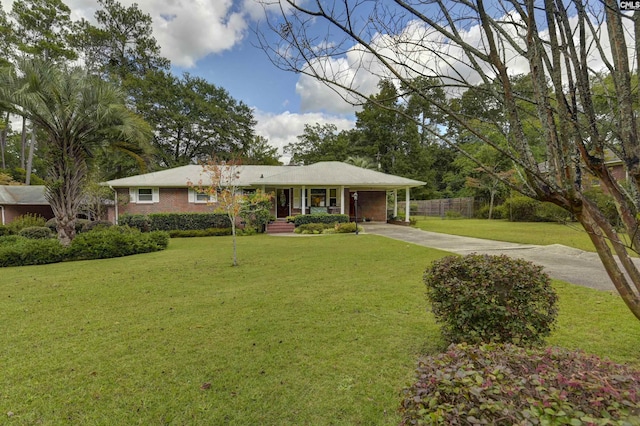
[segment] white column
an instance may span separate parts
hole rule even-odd
[[[410,189],[407,187],[405,190],[406,195],[405,198],[406,202],[405,203],[405,222],[409,222],[410,220]]]
[[[301,213],[302,215],[306,214],[306,196],[305,198],[306,187],[304,186],[302,186],[301,193]]]
[[[345,214],[345,200],[344,193],[345,189],[344,186],[341,186],[340,189],[340,212],[341,214]]]
[[[397,218],[398,214],[398,193],[397,189],[394,189],[393,192],[394,200],[393,213],[393,217],[396,218]]]

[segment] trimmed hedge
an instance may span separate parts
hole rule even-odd
[[[143,233],[139,230],[134,228],[117,226],[109,228],[97,228],[90,232],[80,234],[73,240],[69,249],[70,258],[80,260],[110,258],[157,251],[163,250],[168,246],[169,236],[168,232],[156,231]]]
[[[169,231],[180,230],[184,231],[191,230],[204,230],[212,228],[230,228],[231,224],[228,215],[224,213],[154,213],[147,215],[138,215],[124,214],[119,217],[118,223],[121,225],[139,229],[143,232],[154,231]]]
[[[427,296],[436,320],[441,326],[442,335],[448,343],[475,343],[495,341],[509,343],[536,344],[542,342],[550,333],[557,316],[557,296],[551,285],[551,280],[542,267],[521,259],[515,259],[502,255],[498,256],[471,254],[463,257],[449,256],[433,262],[425,271],[423,279],[427,289]]]
[[[293,221],[294,221],[295,226],[298,226],[306,224],[317,223],[332,225],[336,223],[345,223],[349,222],[349,216],[345,214],[339,214],[317,213],[318,214],[299,215],[294,217]]]
[[[211,228],[203,230],[175,230],[169,231],[170,238],[182,238],[197,237],[220,236],[225,236],[232,235],[232,228]]]
[[[555,348],[524,348],[508,344],[503,345],[491,344],[477,346],[451,345],[445,353],[423,358],[418,363],[415,383],[404,391],[400,410],[402,417],[401,425],[454,424],[495,425],[640,425],[640,371],[624,365],[616,364],[582,352]]]
[[[77,235],[69,247],[62,246],[56,238],[44,239],[32,239],[18,235],[0,236],[0,266],[21,266],[54,263],[69,260],[76,260],[109,258],[156,251],[166,249],[170,237],[167,232],[159,231],[144,233],[136,229],[125,227],[119,227],[99,228]]]
[[[17,235],[0,237],[0,267],[32,265],[55,263],[65,260],[67,256],[67,249],[61,245],[57,239],[31,239]]]

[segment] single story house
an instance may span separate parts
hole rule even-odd
[[[0,223],[3,225],[10,223],[17,217],[28,214],[33,214],[41,216],[47,219],[54,217],[53,213],[48,201],[45,196],[46,191],[45,186],[39,185],[28,186],[20,185],[0,185]]]
[[[237,178],[234,184],[247,192],[259,190],[275,194],[271,214],[279,219],[301,214],[320,213],[335,213],[346,214],[356,218],[356,201],[358,220],[387,221],[387,191],[393,192],[395,201],[399,190],[404,191],[406,199],[410,199],[410,188],[422,186],[425,182],[404,178],[335,161],[329,161],[303,166],[283,166],[243,165],[237,166]],[[179,167],[105,182],[114,192],[114,205],[109,207],[109,220],[116,221],[118,216],[125,213],[134,214],[185,212],[211,212],[211,204],[215,205],[215,200],[210,200],[208,195],[195,191],[188,183],[210,185],[210,177],[199,164]],[[392,209],[397,217],[397,201],[388,210]],[[409,222],[409,208],[407,203],[405,218]]]

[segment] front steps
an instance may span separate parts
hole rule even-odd
[[[282,233],[294,233],[295,226],[293,223],[287,222],[284,220],[275,220],[277,221],[267,224],[266,232],[269,234]]]

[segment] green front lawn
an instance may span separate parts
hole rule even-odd
[[[2,371],[0,394],[0,419],[6,424],[112,424],[359,425],[390,425],[398,423],[399,391],[411,382],[417,356],[442,350],[437,326],[426,310],[422,274],[428,263],[446,253],[376,236],[351,234],[314,237],[244,237],[238,239],[239,267],[231,268],[231,237],[173,239],[166,251],[122,258],[3,269],[0,290],[0,364]],[[640,325],[614,295],[557,282],[561,306],[559,326],[549,343],[586,350],[618,361],[639,364]]]
[[[542,245],[559,244],[584,250],[594,252],[595,250],[588,235],[579,223],[562,224],[558,223],[522,222],[509,222],[505,220],[465,219],[442,219],[438,217],[430,217],[418,216],[416,227],[428,231],[516,243]]]

